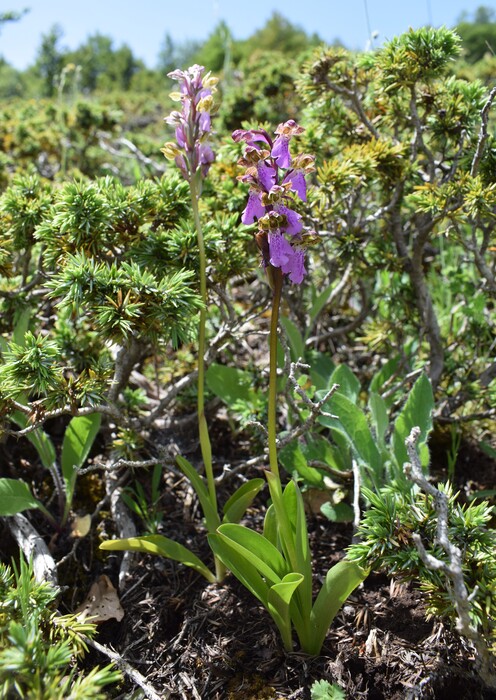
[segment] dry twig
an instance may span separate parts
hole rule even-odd
[[[418,427],[414,427],[405,442],[410,462],[404,465],[405,474],[425,492],[432,497],[437,515],[437,531],[436,538],[448,557],[448,561],[442,561],[426,551],[420,536],[416,533],[412,535],[419,554],[423,562],[429,569],[440,571],[451,581],[453,588],[453,602],[458,616],[456,627],[459,633],[468,639],[475,650],[480,676],[488,687],[496,688],[496,671],[495,662],[488,649],[487,645],[470,618],[471,599],[465,584],[462,568],[462,554],[459,548],[450,541],[448,531],[448,499],[447,495],[428,482],[423,473],[417,450],[417,443],[421,432]]]

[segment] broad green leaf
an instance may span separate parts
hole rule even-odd
[[[161,535],[147,535],[149,536],[127,538],[105,541],[100,544],[100,549],[107,551],[135,551],[162,556],[179,562],[192,568],[202,575],[211,583],[215,582],[215,576],[201,560],[193,553],[181,544]]]
[[[325,580],[313,606],[311,616],[313,631],[312,639],[303,651],[313,655],[319,654],[327,632],[336,614],[356,587],[367,577],[369,573],[353,562],[343,560],[332,567],[327,573]]]
[[[61,468],[66,487],[66,495],[68,503],[71,504],[78,469],[84,464],[100,428],[101,422],[101,414],[96,413],[85,416],[77,416],[71,419],[65,431],[62,447],[61,460]]]
[[[312,575],[311,562],[311,555],[309,545],[305,510],[303,498],[300,490],[297,484],[293,481],[293,488],[296,500],[296,515],[295,540],[296,544],[297,572],[302,574],[305,578],[305,580],[310,586],[310,601],[311,599],[311,579]]]
[[[339,432],[348,440],[353,450],[363,463],[368,466],[376,477],[381,478],[382,460],[373,438],[364,413],[348,398],[340,393],[335,393],[325,405],[326,410],[339,417],[339,421],[325,416],[320,416],[318,420],[322,425],[330,427]]]
[[[356,404],[360,390],[360,382],[346,364],[342,364],[335,369],[330,380],[330,385],[337,384],[339,385],[338,393],[345,395],[348,399]]]
[[[31,318],[32,314],[32,310],[28,308],[21,312],[17,320],[13,331],[12,338],[13,342],[21,347],[25,347],[25,335],[29,329],[29,325]]]
[[[293,598],[291,606],[291,613],[299,638],[306,637],[309,633],[310,616],[312,607],[312,574],[311,555],[309,545],[305,511],[302,495],[297,485],[293,482],[296,501],[296,515],[295,540],[296,564],[296,572],[302,575],[303,579]]]
[[[292,651],[292,643],[290,609],[290,605],[293,595],[303,580],[303,575],[296,573],[290,573],[285,576],[281,582],[270,587],[268,594],[267,604],[267,608],[279,630],[285,647],[287,651]]]
[[[384,440],[389,422],[386,404],[380,395],[371,391],[368,404],[377,440],[380,446],[384,446]]]
[[[294,592],[303,580],[303,575],[293,572],[292,573],[286,574],[280,583],[271,586],[269,596],[273,599],[275,595],[288,606]]]
[[[294,363],[299,359],[303,359],[305,351],[305,347],[304,340],[300,331],[296,325],[288,318],[284,316],[281,316],[280,321],[282,326],[285,330],[289,341],[291,359]]]
[[[354,512],[352,507],[348,504],[344,502],[333,504],[330,502],[325,502],[320,509],[321,513],[332,522],[352,522],[354,518]]]
[[[208,541],[211,549],[214,554],[263,605],[267,607],[269,587],[257,568],[250,562],[232,541],[231,539],[219,533],[207,535]]]
[[[285,512],[290,521],[293,533],[297,532],[296,531],[297,519],[298,515],[297,508],[298,506],[297,499],[296,481],[290,480],[284,489],[283,494],[283,503]]]
[[[223,509],[224,515],[222,523],[238,523],[244,515],[258,493],[262,489],[265,484],[265,479],[257,478],[244,483],[240,486],[228,500]]]
[[[228,540],[233,548],[255,567],[266,580],[271,584],[278,583],[288,572],[288,566],[282,555],[277,548],[262,535],[255,531],[242,525],[227,523],[222,525],[217,529],[217,534],[221,536],[224,540]]]
[[[264,520],[263,535],[273,546],[277,548],[278,542],[278,531],[276,514],[275,509],[272,503],[268,508],[266,512]]]
[[[400,356],[395,356],[387,361],[375,375],[373,376],[369,386],[369,392],[374,392],[381,395],[385,384],[389,380],[394,376],[398,369],[400,362]],[[385,401],[388,408],[391,406],[394,401],[394,396],[393,396]]]
[[[327,438],[320,435],[306,437],[306,441],[301,446],[303,454],[307,461],[316,460],[328,465],[333,468],[341,471],[346,469],[346,460],[348,459],[349,447],[345,441],[345,454],[343,455],[339,448],[339,443],[333,445]],[[327,470],[321,470],[317,469],[322,478],[327,474]],[[333,433],[333,439],[336,437]],[[314,469],[312,466],[308,468]]]
[[[317,390],[327,390],[331,387],[330,379],[335,369],[335,365],[327,354],[316,351],[308,351],[306,355],[310,366],[310,377]]]
[[[182,456],[176,456],[177,464],[190,481],[197,495],[201,505],[207,526],[208,532],[215,532],[220,523],[220,519],[216,509],[211,501],[209,493],[204,481],[193,466]]]
[[[0,478],[0,516],[11,516],[29,509],[36,508],[44,510],[42,505],[33,495],[28,485],[23,481],[19,479],[4,478]]]
[[[323,482],[323,473],[316,469],[308,466],[307,460],[303,452],[301,445],[296,441],[292,441],[279,451],[279,460],[289,474],[296,474],[302,478],[305,484],[314,486],[321,487]]]
[[[420,459],[423,467],[427,467],[429,463],[429,451],[426,443],[428,435],[432,427],[432,413],[434,405],[434,398],[431,384],[426,375],[422,374],[417,380],[413,386],[404,407],[395,421],[392,439],[392,444],[400,475],[403,473],[403,465],[409,460],[405,444],[405,440],[409,435],[413,427],[418,426],[421,432],[418,444]]]
[[[232,405],[237,401],[242,401],[248,404],[252,403],[253,385],[253,375],[246,371],[234,367],[213,363],[208,367],[205,377],[206,385],[211,391],[228,405]]]
[[[293,571],[296,567],[296,560],[294,535],[296,523],[296,500],[291,493],[291,487],[285,495],[281,491],[281,484],[278,476],[267,470],[266,477],[270,492],[275,513],[275,518],[277,525],[278,539],[277,544]]]
[[[305,442],[302,446],[303,453],[307,460],[318,460],[324,462],[331,462],[334,458],[333,451],[333,447],[327,438],[320,435],[308,435],[305,440]]]

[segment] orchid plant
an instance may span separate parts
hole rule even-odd
[[[213,99],[218,79],[205,71],[204,66],[194,65],[184,71],[177,69],[168,75],[179,83],[179,91],[171,93],[171,99],[181,103],[181,110],[175,110],[164,120],[170,125],[175,127],[176,142],[167,142],[161,150],[166,157],[175,161],[190,188],[192,211],[196,230],[199,255],[199,282],[202,305],[200,311],[198,330],[198,374],[197,409],[200,447],[206,477],[201,476],[190,462],[180,455],[176,459],[179,467],[190,481],[199,499],[204,514],[207,533],[214,533],[222,522],[229,523],[239,522],[264,483],[263,479],[253,479],[242,484],[224,505],[222,518],[219,512],[214,474],[211,443],[205,413],[205,376],[206,324],[208,305],[207,274],[207,261],[199,208],[199,202],[203,182],[215,157],[209,141],[212,131],[211,116],[214,103]],[[222,582],[227,570],[220,559],[214,554],[215,574],[189,549],[171,539],[158,534],[108,541],[101,544],[101,549],[142,551],[171,558],[195,569],[210,582]]]
[[[349,595],[366,577],[367,572],[353,562],[344,559],[329,570],[319,593],[313,602],[311,555],[302,495],[295,481],[290,481],[283,490],[279,469],[277,449],[277,337],[280,304],[285,277],[295,284],[301,283],[305,274],[305,240],[314,233],[304,233],[301,217],[293,208],[293,197],[306,201],[306,175],[314,169],[314,157],[305,153],[291,158],[289,143],[292,137],[301,134],[304,129],[291,120],[278,126],[274,141],[264,129],[234,131],[233,140],[246,142],[245,153],[240,162],[247,170],[239,178],[250,185],[248,201],[241,220],[247,224],[258,223],[255,237],[273,293],[270,333],[270,368],[268,410],[268,436],[269,468],[266,475],[272,502],[267,511],[262,535],[240,524],[221,524],[216,533],[208,535],[211,548],[240,581],[262,602],[278,627],[286,650],[292,650],[292,629],[294,625],[303,652],[315,655],[319,653],[331,622]]]

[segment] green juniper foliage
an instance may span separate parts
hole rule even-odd
[[[112,669],[111,665],[101,668],[96,667],[86,674],[78,670],[77,662],[87,651],[87,639],[94,636],[96,629],[94,624],[80,620],[74,615],[59,616],[55,606],[58,592],[51,584],[35,582],[31,567],[21,559],[19,570],[14,567],[14,571],[0,562],[0,695],[7,698],[39,698],[43,700],[59,700],[60,696],[83,700],[103,700],[107,695],[102,689],[121,680],[120,673]]]
[[[456,611],[454,606],[452,584],[443,572],[428,568],[423,562],[412,538],[413,533],[419,534],[428,552],[442,561],[446,561],[446,553],[436,541],[437,516],[432,497],[416,489],[410,493],[399,491],[394,485],[381,489],[378,494],[363,488],[364,496],[370,501],[370,508],[365,512],[358,531],[358,542],[348,547],[348,558],[360,564],[404,580],[415,580],[426,596],[428,614],[452,621],[456,620]],[[472,621],[486,640],[489,647],[496,653],[496,564],[494,556],[496,544],[496,531],[490,525],[493,515],[493,508],[486,502],[473,501],[467,505],[460,504],[458,496],[449,484],[438,488],[448,495],[448,533],[450,541],[462,551],[462,570],[470,598],[470,614]]]
[[[318,155],[317,184],[312,199],[320,230],[327,231],[324,241],[328,259],[336,259],[342,271],[352,264],[350,282],[358,303],[365,311],[375,303],[374,319],[367,322],[362,335],[378,349],[405,343],[405,332],[410,335],[420,328],[422,342],[411,348],[409,361],[416,364],[430,363],[430,374],[434,387],[451,398],[447,406],[463,404],[459,391],[469,374],[463,342],[450,325],[452,304],[459,304],[462,317],[464,292],[442,268],[447,255],[472,283],[475,293],[482,294],[487,309],[495,289],[490,243],[494,228],[494,169],[488,178],[488,163],[492,149],[492,136],[481,142],[481,111],[490,96],[481,81],[467,81],[452,75],[453,62],[460,52],[460,39],[449,29],[422,28],[393,39],[377,52],[353,55],[343,49],[319,48],[305,65],[297,86],[304,101],[308,127],[305,138]],[[474,334],[477,350],[470,362],[470,374],[483,377],[478,388],[480,407],[486,407],[484,393],[491,341]],[[452,290],[451,300],[442,295],[445,288]]]

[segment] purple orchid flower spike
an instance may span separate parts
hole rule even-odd
[[[211,111],[213,107],[213,94],[216,89],[217,79],[206,73],[204,67],[196,64],[184,71],[177,69],[167,75],[179,83],[179,91],[170,95],[175,100],[181,102],[182,107],[181,111],[175,110],[164,120],[169,124],[175,127],[176,142],[167,142],[161,150],[167,158],[175,160],[186,180],[190,181],[197,174],[200,179],[206,177],[211,164],[215,158],[213,150],[208,142],[208,138],[211,133]]]
[[[301,215],[293,210],[294,196],[303,201],[307,200],[306,175],[314,170],[314,157],[307,154],[299,154],[292,158],[289,145],[292,137],[300,135],[304,130],[292,119],[277,127],[274,141],[264,129],[245,130],[240,129],[233,132],[233,140],[246,143],[244,155],[238,162],[247,169],[237,179],[250,185],[248,201],[242,215],[242,223],[249,225],[258,222],[258,231],[254,237],[262,254],[262,264],[267,268],[279,268],[293,284],[301,284],[306,273],[305,262],[303,224]]]

